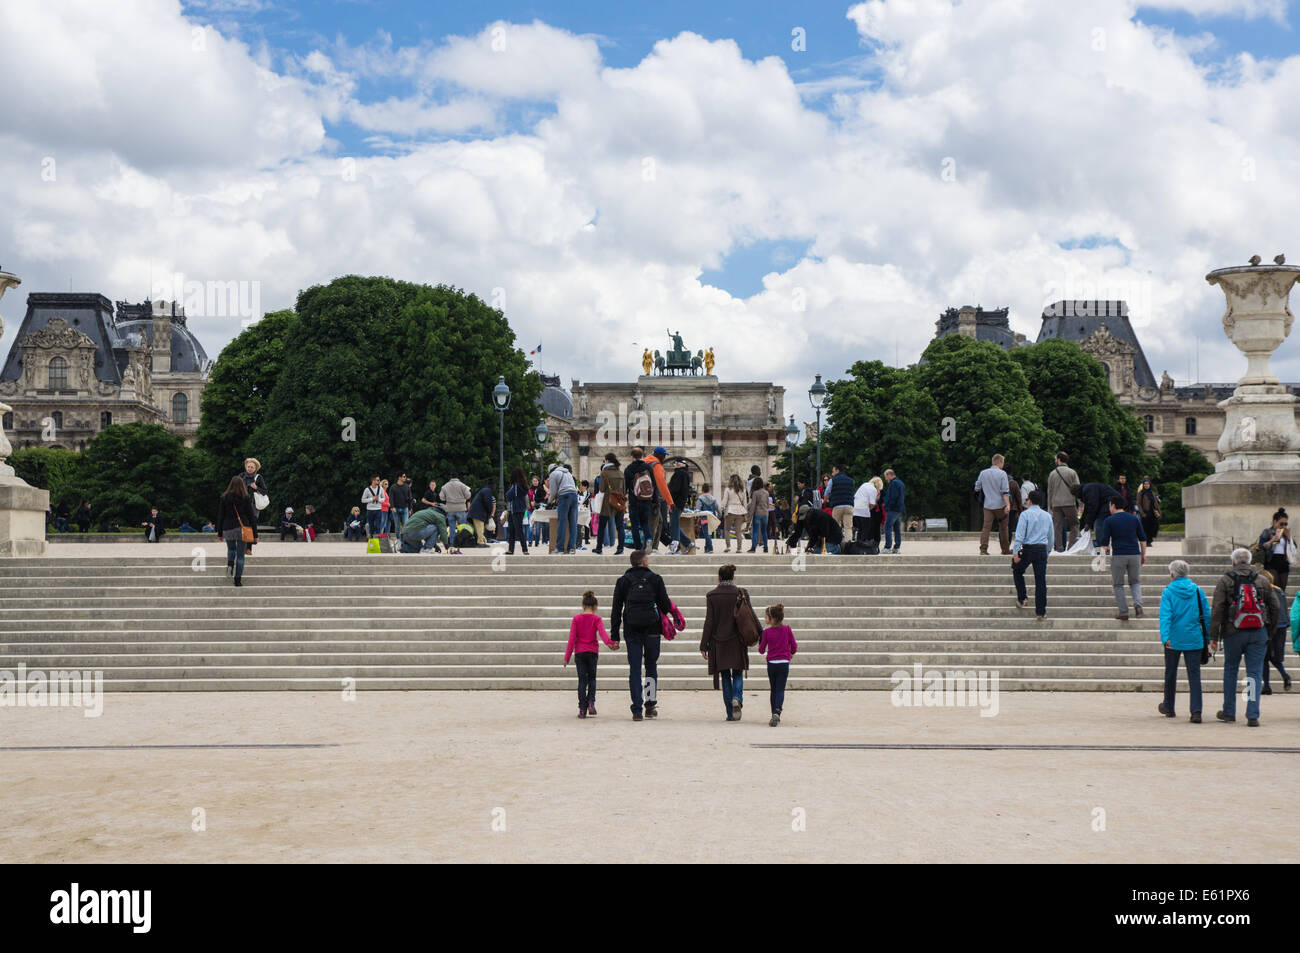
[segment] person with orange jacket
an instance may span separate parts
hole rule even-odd
[[[657,446],[647,462],[651,469],[656,489],[656,506],[653,511],[651,523],[651,551],[658,551],[664,526],[668,521],[669,509],[675,504],[668,487],[663,464],[668,455],[665,447]],[[676,538],[675,527],[669,527],[670,538]]]

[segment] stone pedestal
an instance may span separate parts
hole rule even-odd
[[[45,516],[49,503],[48,490],[33,488],[12,474],[12,469],[0,463],[0,471],[8,470],[10,475],[0,474],[0,556],[42,556],[47,554],[47,544],[45,536]]]
[[[1182,490],[1182,499],[1186,513],[1185,554],[1226,553],[1238,546],[1249,546],[1270,523],[1273,512],[1280,506],[1300,507],[1300,438],[1294,418],[1296,400],[1269,370],[1268,359],[1289,334],[1294,320],[1287,304],[1290,290],[1300,276],[1300,267],[1290,265],[1228,267],[1211,272],[1205,279],[1223,290],[1229,306],[1222,320],[1226,336],[1247,356],[1248,367],[1232,396],[1218,404],[1225,412],[1225,426],[1217,448],[1224,458],[1216,465],[1216,472],[1199,484]]]

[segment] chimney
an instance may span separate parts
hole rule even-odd
[[[154,373],[171,373],[171,334],[170,311],[168,304],[160,299],[152,303],[152,368]],[[174,308],[174,303],[170,306]]]
[[[973,338],[977,336],[976,329],[977,325],[976,316],[977,312],[975,307],[969,306],[964,306],[959,310],[958,317],[958,324],[957,333],[961,335]]]

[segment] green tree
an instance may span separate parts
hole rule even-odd
[[[183,520],[192,521],[198,517],[195,504],[204,495],[195,451],[185,448],[181,438],[167,432],[163,425],[138,423],[108,426],[94,437],[82,454],[80,484],[91,503],[96,522],[103,520],[119,523],[124,530],[137,527],[155,504],[173,527]]]
[[[283,370],[286,341],[299,320],[292,309],[267,313],[260,321],[247,328],[224,348],[214,365],[203,395],[201,419],[195,445],[212,456],[212,479],[221,474],[233,475],[241,470],[243,461],[248,456],[245,447],[255,428],[265,420],[270,395]]]
[[[932,340],[916,370],[918,382],[934,401],[941,419],[934,424],[941,437],[942,465],[935,473],[899,474],[908,486],[909,509],[914,490],[929,482],[938,513],[948,518],[951,526],[965,526],[970,518],[973,483],[978,472],[987,467],[994,452],[1004,454],[1010,473],[1045,473],[1061,439],[1059,434],[1044,425],[1041,411],[1029,391],[1028,383],[1020,364],[998,346],[957,334]]]
[[[1145,437],[1138,419],[1119,403],[1109,386],[1102,365],[1074,342],[1057,339],[1049,339],[1034,345],[1015,349],[1010,355],[1024,372],[1029,391],[1041,412],[1044,425],[1060,435],[1061,449],[1069,453],[1071,464],[1083,482],[1098,481],[1114,484],[1117,474],[1126,473],[1134,485],[1139,480],[1145,459]]]
[[[1201,478],[1215,471],[1214,466],[1204,454],[1184,442],[1178,441],[1168,441],[1162,447],[1158,455],[1159,465],[1158,479],[1166,483],[1178,483],[1183,486],[1182,481],[1195,474]]]
[[[502,375],[512,392],[512,403],[504,418],[506,468],[536,460],[534,430],[542,414],[536,402],[543,388],[538,374],[531,373],[503,314],[474,296],[443,285],[433,287],[385,278],[348,276],[301,292],[295,309],[298,319],[286,334],[284,367],[272,391],[264,420],[244,446],[248,453],[262,460],[274,506],[314,504],[327,521],[337,521],[359,498],[362,487],[373,473],[394,477],[404,469],[419,483],[434,474],[442,481],[453,472],[472,485],[497,480],[498,417],[490,393]]]
[[[31,447],[13,451],[7,462],[14,468],[16,475],[33,487],[45,489],[49,492],[51,505],[57,508],[61,503],[71,508],[78,505],[80,492],[79,479],[81,455],[73,451],[43,447]]]
[[[823,470],[839,462],[858,484],[892,467],[908,486],[908,508],[910,513],[936,515],[941,510],[941,499],[928,475],[938,472],[943,465],[940,412],[932,396],[918,384],[917,370],[892,368],[879,361],[859,361],[850,367],[848,377],[828,383],[827,421],[831,424],[824,433]]]

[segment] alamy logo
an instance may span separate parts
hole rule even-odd
[[[922,663],[916,662],[911,672],[901,669],[891,674],[891,703],[897,707],[980,707],[980,717],[992,717],[997,715],[999,707],[999,672],[982,670],[959,671],[923,670]]]
[[[671,411],[628,409],[626,402],[620,402],[617,410],[603,409],[596,412],[597,431],[594,443],[601,447],[650,446],[680,447],[698,453],[704,450],[705,416],[703,411],[677,410]]]
[[[131,924],[134,933],[149,933],[151,926],[151,890],[82,890],[75,881],[68,890],[58,890],[51,894],[50,922],[54,924]]]
[[[16,672],[0,669],[0,707],[81,707],[85,717],[99,717],[103,710],[103,671],[58,670],[47,672],[40,670],[28,671],[26,663],[19,663]]]

